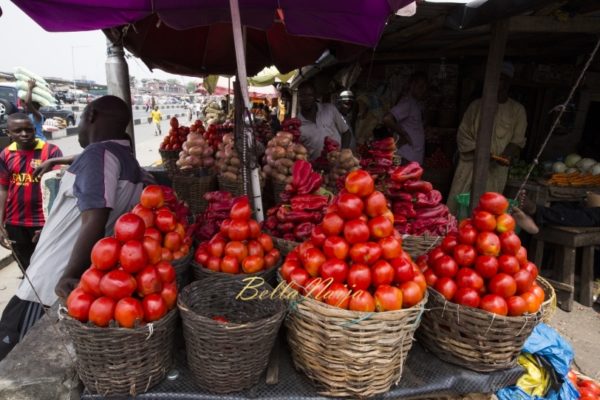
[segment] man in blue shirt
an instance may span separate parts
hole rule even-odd
[[[25,110],[34,125],[36,138],[46,141],[45,134],[44,136],[42,128],[44,121],[44,116],[39,112],[40,105],[32,100],[32,92],[35,85],[35,80],[28,80],[28,88],[27,95],[25,101]]]

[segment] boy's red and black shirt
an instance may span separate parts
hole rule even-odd
[[[35,148],[31,150],[20,149],[15,141],[0,152],[0,184],[6,188],[8,193],[5,209],[5,223],[18,226],[33,227],[43,226],[45,222],[42,209],[42,198],[40,182],[40,178],[33,179],[33,170],[43,162],[51,158],[62,157],[62,153],[57,146],[38,139]]]

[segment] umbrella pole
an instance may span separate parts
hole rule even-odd
[[[239,5],[237,0],[229,0],[231,12],[233,34],[235,49],[237,68],[237,75],[241,91],[244,106],[247,111],[250,107],[250,102],[248,93],[247,74],[245,60],[245,52],[242,34],[242,29]],[[261,222],[264,218],[261,192],[260,185],[259,168],[257,164],[252,166],[250,175],[252,199],[257,221]],[[243,123],[244,129],[244,133],[247,138],[248,148],[254,148],[254,140],[253,133],[249,120],[246,125],[245,120],[247,114],[244,111],[242,121],[236,121],[236,124]],[[243,175],[245,180],[245,172]]]

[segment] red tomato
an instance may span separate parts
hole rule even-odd
[[[162,260],[162,248],[160,243],[151,237],[145,236],[143,239],[143,247],[148,259],[148,263],[155,264]]]
[[[458,240],[456,235],[448,235],[443,239],[441,243],[441,247],[442,251],[446,254],[452,254],[455,246],[458,244]]]
[[[160,231],[164,233],[172,231],[176,228],[177,223],[175,215],[170,210],[162,209],[155,212],[155,225]]]
[[[173,254],[169,249],[163,248],[162,249],[162,255],[161,257],[162,261],[172,261],[174,257],[173,258]]]
[[[175,281],[176,277],[176,272],[173,266],[168,262],[164,261],[160,261],[154,266],[160,278],[163,283],[169,283]]]
[[[173,309],[176,305],[177,297],[177,286],[176,282],[171,282],[163,285],[163,288],[160,294],[166,305],[169,310]]]
[[[144,315],[143,310],[142,303],[138,300],[131,297],[127,297],[118,301],[115,307],[114,314],[114,318],[121,327],[128,328],[132,328],[135,326],[136,322],[139,323],[143,320]]]
[[[505,213],[501,215],[496,218],[496,230],[498,233],[502,233],[512,231],[516,230],[515,229],[516,225],[515,221],[511,215]]]
[[[513,256],[504,254],[498,257],[498,263],[499,271],[511,275],[513,275],[518,272],[520,268],[518,260]]]
[[[453,258],[447,255],[443,255],[445,256],[440,257],[434,261],[433,269],[435,273],[438,277],[447,277],[451,278],[455,276],[458,271],[458,265]]]
[[[371,267],[372,279],[372,283],[375,288],[381,285],[390,285],[394,280],[395,271],[391,264],[383,260],[379,260]]]
[[[394,283],[401,284],[405,282],[413,280],[415,273],[413,269],[412,265],[409,261],[402,257],[397,257],[399,258],[391,259],[390,263],[394,270]]]
[[[182,245],[182,237],[177,232],[173,231],[171,232],[167,232],[165,235],[164,240],[164,244],[163,242],[164,247],[174,252],[179,250]]]
[[[441,277],[435,282],[434,289],[440,293],[444,297],[449,301],[451,301],[458,289],[457,285],[451,278],[447,277]]]
[[[210,255],[208,251],[208,247],[206,246],[202,246],[202,245],[197,248],[195,252],[194,257],[195,262],[202,265],[206,265],[207,262]]]
[[[469,268],[461,268],[457,273],[455,279],[456,283],[459,288],[466,287],[471,288],[479,292],[484,288],[484,281],[482,277],[475,271]]]
[[[456,292],[454,297],[453,302],[461,305],[475,308],[479,307],[481,299],[478,291],[470,287],[460,287]]]
[[[160,186],[156,185],[148,185],[142,192],[140,198],[140,204],[148,209],[159,208],[164,205],[164,195],[163,191]]]
[[[488,288],[489,292],[506,298],[510,297],[516,294],[517,288],[516,282],[513,277],[507,274],[503,273],[499,273],[489,281]]]
[[[224,239],[220,238],[214,238],[214,237],[209,241],[208,246],[209,254],[214,257],[220,257],[224,254],[224,250],[226,245],[226,241]]]
[[[500,254],[500,240],[497,235],[491,232],[482,232],[477,235],[476,240],[476,249],[480,255],[484,255],[497,256]]]
[[[531,290],[534,280],[531,274],[526,270],[521,270],[516,272],[513,276],[515,280],[517,287],[517,294],[521,294]]]
[[[186,231],[184,225],[180,223],[177,223],[174,232],[176,232],[180,237],[183,244],[184,239],[186,236]]]
[[[137,291],[140,296],[145,296],[154,293],[158,293],[162,290],[163,284],[162,280],[155,267],[150,264],[143,269],[136,275],[137,287]]]
[[[289,282],[290,280],[289,278],[292,271],[297,268],[301,268],[300,262],[296,260],[290,260],[286,259],[283,263],[279,271],[281,275],[281,276],[285,281]]]
[[[240,273],[240,264],[237,258],[232,256],[225,255],[220,261],[219,270],[222,272],[232,274],[236,274]]]
[[[239,241],[231,241],[226,244],[224,250],[224,256],[230,256],[236,258],[240,264],[249,254],[247,246],[243,243]]]
[[[249,220],[251,215],[251,209],[249,203],[248,197],[243,197],[239,199],[241,200],[236,201],[232,207],[230,211],[230,218],[235,221],[236,220],[243,221],[245,222]]]
[[[369,228],[367,224],[363,221],[359,219],[355,219],[348,222],[344,225],[344,237],[347,242],[351,244],[360,243],[368,241],[370,234]]]
[[[142,301],[142,305],[144,312],[144,318],[146,322],[152,322],[160,319],[166,315],[168,307],[163,299],[160,294],[156,293],[144,297]]]
[[[348,307],[350,310],[362,312],[371,312],[375,311],[375,301],[372,295],[368,291],[364,290],[360,290],[352,293],[350,297],[350,301]]]
[[[523,269],[528,271],[533,276],[534,282],[536,278],[537,280],[538,274],[538,269],[535,264],[531,263],[533,262],[528,262],[524,268]]]
[[[113,268],[117,263],[120,251],[120,244],[118,240],[112,237],[105,237],[96,242],[91,252],[91,260],[93,265],[100,270],[108,270]]]
[[[462,267],[468,267],[472,266],[475,262],[477,255],[475,250],[472,246],[464,244],[459,244],[454,247],[453,253],[453,257],[457,264]]]
[[[115,300],[119,300],[122,298],[131,296],[135,290],[137,285],[135,278],[127,272],[120,270],[112,270],[105,274],[100,281],[100,290],[103,295],[110,297]]]
[[[121,248],[119,259],[121,267],[128,273],[135,273],[139,271],[146,266],[148,262],[148,258],[145,250],[143,245],[140,241],[130,240],[124,244]]]
[[[533,283],[530,290],[540,301],[540,303],[543,303],[545,299],[545,293],[543,289],[534,282],[534,285]]]
[[[98,269],[93,266],[85,271],[80,278],[80,282],[79,286],[84,292],[94,296],[94,297],[98,297],[102,296],[100,289],[100,282],[105,273],[105,272]]]
[[[114,312],[116,303],[113,299],[109,297],[103,296],[95,300],[91,305],[89,310],[89,314],[88,318],[91,322],[100,327],[107,327],[112,319],[114,318]]]
[[[256,220],[251,219],[248,221],[249,233],[249,237],[252,239],[256,239],[260,236],[261,232],[260,226]]]
[[[412,281],[414,282],[420,287],[423,294],[426,292],[427,288],[427,282],[426,282],[424,274],[420,272],[415,271],[415,275]]]
[[[350,257],[354,263],[360,263],[370,265],[374,264],[378,260],[379,260],[382,254],[382,249],[377,243],[371,242],[365,243],[359,243],[352,246],[350,250]]]
[[[472,245],[475,243],[477,236],[477,230],[471,225],[466,225],[458,229],[458,234],[457,238],[459,243],[470,245]]]
[[[409,308],[417,304],[422,300],[424,296],[424,292],[417,282],[409,281],[401,284],[399,287],[402,293],[402,308]]]
[[[348,309],[350,301],[350,290],[342,284],[337,282],[332,282],[329,286],[323,297],[326,303],[331,306],[338,307],[344,309]]]
[[[521,241],[517,235],[511,231],[500,234],[499,239],[501,245],[502,253],[515,256],[521,247]]]
[[[313,228],[311,235],[310,242],[316,246],[318,247],[322,247],[327,237],[324,232],[322,226],[318,225]],[[367,230],[368,232],[368,227]]]
[[[480,231],[494,231],[497,225],[496,218],[492,213],[485,211],[475,211],[472,218],[473,224],[476,229]]]
[[[445,255],[445,254],[441,247],[435,247],[428,255],[428,266],[432,268],[434,264],[437,259]]]
[[[521,268],[525,268],[528,262],[527,255],[527,250],[523,247],[521,247],[517,252],[515,256],[517,259]]]
[[[336,258],[342,260],[344,260],[348,254],[349,250],[349,245],[345,240],[340,237],[336,236],[329,236],[325,241],[323,245],[323,251],[328,258]]]
[[[489,279],[493,277],[497,274],[498,270],[498,261],[496,257],[492,256],[488,256],[484,255],[485,256],[478,256],[475,263],[475,270],[484,278]]]
[[[499,315],[506,316],[508,313],[508,306],[504,298],[498,295],[494,294],[488,294],[483,297],[480,302],[479,308],[488,312]]]
[[[263,233],[262,233],[258,236],[257,240],[261,245],[263,248],[265,252],[270,252],[274,247],[272,239],[270,235]]]
[[[522,297],[518,296],[511,296],[506,300],[508,308],[508,316],[521,316],[527,312],[527,303]]]
[[[588,379],[584,379],[578,385],[579,389],[585,389],[591,391],[593,396],[600,396],[600,385],[593,381]]]
[[[467,226],[473,226],[473,224],[471,218],[467,218],[459,222],[458,227],[459,229],[464,227]]]
[[[243,260],[242,265],[242,270],[246,273],[255,273],[260,271],[264,269],[264,258],[259,256],[249,256]]]
[[[370,217],[375,217],[381,215],[388,210],[388,206],[386,197],[383,193],[378,191],[375,191],[369,195],[365,200],[365,208],[366,214]]]
[[[375,307],[377,311],[381,312],[386,311],[391,311],[398,310],[403,308],[403,291],[396,287],[385,284],[377,287],[377,288],[374,294]]]
[[[389,260],[399,257],[402,253],[402,241],[391,236],[389,237],[380,239],[378,243],[382,251],[382,258]]]
[[[307,271],[300,267],[293,269],[289,274],[289,283],[291,288],[301,291],[305,288],[307,283],[310,278],[310,276]]]
[[[337,200],[338,214],[346,220],[352,220],[360,217],[362,214],[364,206],[363,202],[360,197],[356,195],[348,193],[342,193],[338,195]]]
[[[140,217],[144,222],[146,228],[150,228],[154,226],[154,217],[155,219],[154,213],[152,210],[144,207],[140,204],[137,204],[133,209],[131,212],[136,215]]]
[[[580,395],[579,400],[598,400],[598,396],[589,388],[579,386],[577,389],[578,389],[579,395]]]
[[[427,269],[423,274],[425,278],[426,282],[428,286],[435,286],[436,282],[437,282],[438,278],[435,274],[432,269]]]
[[[265,256],[265,264],[266,268],[269,268],[276,265],[279,261],[281,257],[280,251],[277,249],[271,249]]]
[[[248,224],[245,220],[237,219],[239,220],[232,220],[229,226],[228,234],[230,240],[235,241],[242,241],[248,239],[250,231]]]
[[[385,238],[392,235],[393,231],[393,223],[388,219],[384,216],[379,216],[371,219],[368,223],[370,233],[372,237],[378,239]]]
[[[322,264],[320,270],[321,277],[326,280],[329,278],[333,279],[334,282],[345,283],[348,273],[349,268],[347,264],[342,260],[333,258],[329,259]]]
[[[478,207],[485,211],[487,211],[497,216],[505,213],[509,205],[508,201],[502,194],[494,192],[485,192],[479,199]]]
[[[229,227],[231,223],[232,220],[230,219],[226,219],[222,221],[219,228],[219,232],[223,234],[225,237],[229,237]]]
[[[114,231],[116,239],[122,242],[126,242],[132,240],[142,241],[144,235],[145,227],[144,221],[138,216],[132,213],[128,213],[121,215],[117,220],[115,224]]]
[[[221,257],[209,256],[207,263],[203,266],[210,270],[217,272],[219,272],[220,271]]]
[[[524,300],[527,304],[527,312],[533,314],[534,314],[540,309],[542,302],[534,293],[530,292],[527,292],[520,295]]]
[[[322,221],[321,226],[323,232],[327,236],[335,236],[339,235],[342,231],[344,227],[344,221],[341,216],[335,213],[329,213],[324,216]]]
[[[150,237],[156,240],[160,243],[162,243],[162,236],[161,232],[157,229],[153,227],[151,228],[146,228],[146,229],[144,233],[144,237]]]
[[[346,176],[345,183],[345,189],[350,193],[355,194],[360,197],[363,198],[373,193],[375,187],[375,183],[373,179],[369,173],[363,170],[356,170],[351,172]]]
[[[309,249],[311,248],[315,248],[315,247],[312,243],[307,241],[302,243],[298,246],[295,249],[299,257],[299,259],[301,259],[305,256],[305,252]]]
[[[350,289],[354,290],[366,290],[370,287],[372,280],[372,276],[371,269],[367,265],[361,264],[353,264],[350,268],[348,273],[347,280],[348,285]]]
[[[76,289],[68,296],[67,303],[68,314],[72,317],[84,323],[88,321],[89,311],[90,308],[95,299],[93,296],[80,290]]]
[[[247,241],[248,255],[253,256],[257,256],[262,257],[264,256],[264,252],[263,248],[258,241],[252,240]]]
[[[327,259],[325,255],[319,249],[315,248],[311,248],[306,251],[302,259],[303,266],[312,277],[316,277],[319,275],[321,266]]]

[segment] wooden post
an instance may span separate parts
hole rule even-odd
[[[479,198],[485,191],[488,174],[490,159],[490,153],[494,122],[497,109],[497,97],[502,64],[504,56],[508,34],[509,21],[506,19],[495,22],[493,26],[487,62],[480,115],[480,125],[477,133],[476,144],[474,159],[474,167],[471,190],[470,205],[471,210],[475,207],[478,202]]]

